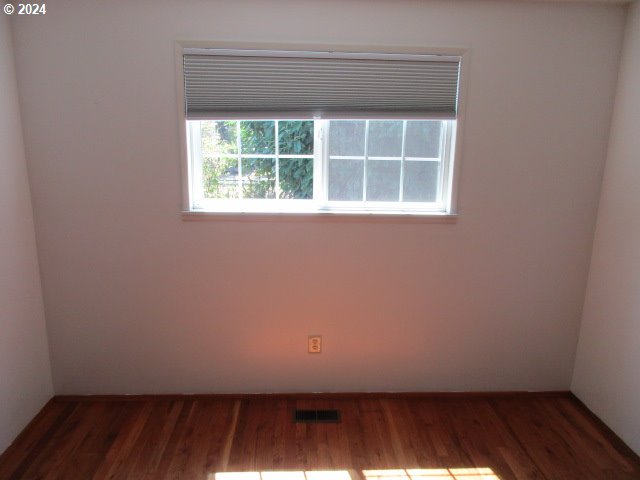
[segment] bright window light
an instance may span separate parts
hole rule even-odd
[[[251,472],[219,472],[209,476],[209,480],[353,480],[349,473],[345,470],[336,470],[334,471],[273,471]]]
[[[312,212],[449,214],[453,151],[456,121],[432,119],[418,120],[275,120],[186,120],[189,147],[190,205],[192,211],[215,212]]]
[[[468,468],[444,468],[422,469],[390,469],[362,470],[362,474],[366,480],[500,480],[499,476],[489,467],[470,467]],[[237,472],[218,472],[209,476],[209,480],[354,480],[347,470],[341,470],[327,471],[269,471]]]

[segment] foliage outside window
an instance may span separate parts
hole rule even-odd
[[[312,211],[415,212],[420,213],[445,212],[448,192],[452,138],[455,121],[439,120],[187,120],[187,128],[190,142],[191,192],[192,209],[196,211]]]

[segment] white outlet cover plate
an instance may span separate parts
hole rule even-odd
[[[322,336],[320,335],[309,335],[308,340],[308,353],[321,353],[322,347]]]

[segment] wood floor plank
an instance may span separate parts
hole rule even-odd
[[[410,425],[409,430],[405,435],[410,436],[417,447],[416,458],[418,464],[427,468],[436,468],[441,467],[441,459],[447,456],[447,450],[445,445],[440,440],[434,428],[434,424],[435,420],[434,411],[428,411],[424,403],[416,400],[409,400],[403,403],[406,405],[406,421]]]
[[[92,427],[89,435],[86,440],[86,444],[75,453],[76,457],[80,459],[76,469],[71,466],[62,472],[62,478],[92,478],[103,463],[109,451],[112,447],[115,441],[123,430],[123,426],[130,414],[129,410],[122,408],[114,410],[108,402],[103,402],[104,412],[101,419],[97,419],[92,423]]]
[[[616,469],[621,468],[628,472],[633,472],[634,467],[625,454],[619,450],[617,445],[610,442],[608,436],[608,432],[601,430],[600,426],[590,421],[590,417],[585,414],[580,405],[568,398],[564,399],[560,399],[556,402],[546,402],[548,411],[556,411],[568,423],[567,428],[571,435],[576,435],[583,439],[588,439],[588,445],[585,447],[589,450],[594,449],[604,450],[607,454],[600,459],[606,461],[606,468],[612,468]],[[612,462],[611,466],[608,462]]]
[[[129,463],[129,467],[122,473],[130,478],[143,478],[148,475],[152,477],[158,467],[183,406],[183,402],[177,401],[161,401],[153,405],[153,409],[139,436],[136,447],[132,453]]]
[[[419,401],[414,408],[414,412],[423,420],[424,430],[428,436],[429,441],[436,447],[437,456],[431,465],[435,468],[446,467],[458,467],[473,466],[467,452],[463,448],[452,421],[460,407],[460,400],[454,399],[447,403],[432,400],[424,401]]]
[[[159,478],[179,479],[184,478],[206,478],[207,468],[214,468],[213,464],[217,459],[211,459],[209,452],[212,442],[219,446],[223,444],[227,431],[223,428],[214,428],[218,423],[223,424],[221,417],[227,418],[232,413],[233,403],[228,401],[222,402],[198,400],[193,403],[187,416],[184,420],[184,427],[180,432],[176,447],[173,451],[173,456],[164,476]]]
[[[127,411],[125,420],[113,443],[105,456],[105,460],[100,465],[93,478],[97,480],[111,480],[125,477],[126,472],[130,466],[129,460],[132,456],[133,451],[137,444],[138,439],[154,406],[153,402],[143,402],[139,404],[130,404],[125,406]]]
[[[492,470],[504,480],[511,480],[517,477],[502,454],[502,449],[506,448],[511,443],[506,435],[501,435],[500,429],[496,427],[496,423],[491,418],[492,411],[488,402],[481,400],[472,402],[462,402],[457,410],[457,414],[452,417],[453,426],[457,433],[462,447],[476,467],[491,465]],[[535,466],[531,464],[530,468],[535,471]],[[512,447],[515,451],[518,447]]]
[[[520,441],[521,445],[525,446],[529,455],[547,478],[583,479],[594,479],[599,477],[593,465],[593,459],[586,457],[579,458],[572,438],[564,437],[561,425],[551,421],[539,402],[532,400],[517,402],[510,400],[501,400],[496,403],[503,418]]]
[[[322,471],[347,471],[352,480],[373,480],[379,478],[411,480],[412,469],[422,469],[442,480],[485,478],[504,480],[521,479],[606,479],[621,480],[640,479],[640,458],[632,452],[576,400],[568,396],[517,396],[435,397],[363,395],[323,397],[246,396],[146,397],[138,399],[74,398],[51,401],[0,459],[0,479],[169,479],[214,480],[217,472]],[[339,409],[343,417],[340,423],[293,423],[293,412],[295,408]]]
[[[342,469],[348,467],[357,468],[364,464],[366,460],[364,442],[364,434],[361,427],[361,420],[356,400],[345,400],[331,404],[333,408],[339,408],[342,415],[340,428],[335,429],[334,439],[337,438],[337,445],[340,451],[335,453],[334,467]]]
[[[224,445],[219,462],[218,471],[224,472],[227,471],[232,447],[236,432],[241,403],[240,400],[236,400],[233,404],[231,415],[227,427],[227,433],[225,437]]]
[[[189,420],[193,414],[195,400],[188,399],[182,402],[182,406],[175,426],[172,431],[155,473],[149,472],[149,478],[169,478],[169,471],[182,445],[183,438],[189,428],[190,422]]]
[[[208,478],[209,473],[221,471],[220,465],[229,435],[233,435],[232,428],[234,409],[234,402],[227,400],[223,401],[212,401],[202,402],[197,435],[194,439],[193,455],[189,459],[186,478]]]
[[[77,406],[75,403],[49,402],[44,408],[0,458],[0,478],[24,478],[26,470],[42,455],[51,439]]]
[[[98,402],[88,406],[81,421],[75,431],[73,436],[65,446],[56,451],[51,461],[46,464],[42,477],[46,480],[64,479],[73,477],[80,478],[90,477],[110,446],[112,438],[109,434],[110,427],[120,428],[116,418],[112,418],[117,414],[103,402]]]
[[[407,416],[405,410],[406,402],[389,401],[388,399],[382,399],[381,403],[386,424],[388,425],[389,438],[394,455],[398,464],[408,468],[417,468],[419,464],[412,436],[415,432],[412,431],[411,424],[404,422]]]
[[[82,428],[83,424],[82,420],[87,409],[87,405],[76,404],[71,413],[60,426],[44,447],[37,457],[30,462],[25,471],[21,474],[20,478],[31,479],[41,479],[50,469],[55,468],[58,456],[66,449],[73,445],[75,439],[74,434],[78,428]]]

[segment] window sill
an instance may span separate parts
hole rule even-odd
[[[361,222],[384,223],[426,223],[453,224],[457,222],[458,215],[450,213],[422,213],[385,211],[381,212],[346,211],[294,212],[254,212],[230,211],[226,212],[196,211],[181,211],[181,217],[183,221],[261,221],[265,222],[278,221],[298,221]]]

